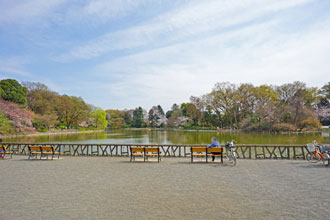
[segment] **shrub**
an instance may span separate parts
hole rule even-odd
[[[9,121],[0,111],[0,134],[9,134],[12,128],[12,126],[11,126]]]
[[[300,125],[301,132],[302,131],[314,131],[321,130],[322,128],[322,124],[317,120],[310,118],[307,119],[302,121],[301,121],[299,125]]]
[[[32,121],[31,121],[34,116],[33,112],[30,111],[26,109],[22,108],[18,105],[14,103],[5,101],[1,99],[0,100],[0,110],[5,117],[7,118],[10,123],[10,124],[16,132],[17,133],[34,132],[35,130],[32,125]]]
[[[287,123],[277,123],[272,126],[272,130],[276,132],[290,132],[297,131],[297,127],[295,125]]]
[[[255,117],[251,117],[251,119],[245,119],[241,124],[241,128],[243,131],[254,132],[269,131],[271,127],[271,125],[270,123],[256,120],[256,118]]]
[[[1,97],[5,100],[19,104],[24,104],[26,103],[26,99],[27,89],[19,84],[16,80],[12,79],[6,79],[0,81],[1,92]]]
[[[33,127],[37,129],[37,131],[41,131],[42,132],[47,131],[52,128],[54,128],[57,123],[57,116],[53,114],[47,114],[45,115],[36,115],[32,121],[33,125]]]

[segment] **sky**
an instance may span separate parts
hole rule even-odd
[[[199,96],[210,92],[216,82],[251,83],[255,85],[268,84],[278,85],[299,80],[310,86],[320,87],[330,80],[330,0],[163,0],[0,0],[0,79],[12,78],[21,81],[43,82],[52,90],[64,94],[82,97],[88,103],[107,109],[129,109],[141,106],[147,109],[159,103],[166,111],[174,103],[188,102],[190,96]]]

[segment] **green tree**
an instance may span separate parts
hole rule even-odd
[[[143,126],[144,122],[144,118],[143,109],[140,107],[139,107],[135,109],[133,113],[133,121],[132,123],[133,127],[140,128]]]
[[[211,93],[207,94],[206,100],[208,105],[210,106],[217,116],[218,120],[218,124],[231,126],[238,123],[239,105],[238,101],[235,96],[237,95],[237,86],[228,82],[225,82],[221,83],[216,83]]]
[[[326,99],[330,100],[330,82],[328,82],[328,83],[324,85],[321,89],[321,93]]]
[[[56,105],[56,110],[59,120],[62,124],[68,128],[76,127],[80,124],[79,123],[87,119],[89,116],[91,110],[90,106],[85,103],[82,98],[73,96],[71,96],[64,95],[59,97],[59,101],[57,107]]]
[[[124,126],[129,127],[131,127],[133,122],[133,114],[134,110],[124,110],[123,112]]]
[[[57,119],[57,115],[55,114],[47,114],[43,115],[37,115],[33,118],[32,123],[33,123],[33,127],[37,129],[37,131],[46,131],[55,127],[58,123]]]
[[[106,111],[108,116],[108,127],[112,129],[116,129],[125,127],[125,121],[126,111],[114,110],[110,109]],[[128,124],[127,126],[129,126]]]
[[[91,118],[93,119],[93,126],[96,128],[100,128],[104,129],[108,126],[107,125],[108,122],[106,118],[107,114],[108,113],[101,108],[95,108],[91,114]]]
[[[0,86],[2,90],[1,94],[1,98],[2,98],[5,100],[19,104],[25,104],[26,102],[26,97],[27,89],[15,80],[13,79],[6,79],[0,81]]]
[[[27,98],[27,104],[28,108],[37,114],[43,115],[48,114],[56,114],[56,106],[58,106],[60,98],[61,98],[57,93],[49,90],[47,86],[41,83],[25,82],[23,82],[23,84],[28,90],[26,98]]]
[[[164,111],[160,105],[157,106],[159,112],[161,116],[165,116],[165,115]]]
[[[265,106],[266,104],[271,103],[276,104],[279,97],[279,94],[275,92],[275,90],[270,86],[266,85],[262,85],[254,88],[254,95],[256,98],[257,105]]]

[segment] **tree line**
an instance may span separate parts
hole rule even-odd
[[[199,97],[191,95],[190,102],[172,105],[171,109],[165,112],[160,105],[155,105],[148,111],[140,107],[134,109],[124,110],[109,109],[105,110],[86,103],[81,97],[62,95],[50,90],[46,85],[36,82],[24,82],[20,83],[13,79],[0,80],[0,134],[11,133],[20,133],[38,131],[46,131],[56,129],[82,129],[127,128],[138,128],[149,127],[154,128],[169,127],[191,129],[241,129],[245,131],[275,131],[301,131],[320,130],[322,125],[330,125],[330,82],[320,88],[309,87],[303,82],[296,82],[279,85],[265,85],[255,86],[251,84],[233,84],[228,82],[216,83],[212,91]]]
[[[106,113],[103,109],[95,107],[86,103],[82,98],[73,96],[61,95],[51,90],[45,85],[41,83],[27,82],[19,83],[13,79],[0,80],[0,124],[3,124],[0,129],[0,133],[23,133],[37,131],[47,131],[53,129],[103,129],[107,127]]]
[[[309,87],[303,82],[296,81],[278,86],[272,85],[265,85],[255,86],[251,84],[233,84],[228,82],[216,83],[212,91],[199,97],[193,96],[190,97],[190,102],[178,104],[173,104],[172,108],[165,113],[160,105],[154,106],[147,112],[140,107],[134,110],[108,110],[109,118],[109,127],[113,128],[128,127],[181,127],[187,129],[241,129],[244,131],[254,131],[258,132],[265,131],[275,132],[286,131],[311,131],[320,130],[322,125],[330,125],[330,82],[319,88],[313,87]]]

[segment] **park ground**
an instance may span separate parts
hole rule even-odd
[[[302,160],[238,160],[237,166],[233,167],[226,164],[204,163],[197,163],[191,164],[189,158],[163,158],[162,163],[130,163],[127,157],[114,158],[106,157],[63,157],[59,160],[27,160],[27,156],[14,156],[13,159],[0,160],[1,175],[0,180],[1,191],[0,196],[0,220],[25,219],[198,219],[330,219],[330,168],[324,167],[320,164],[312,164]]]

